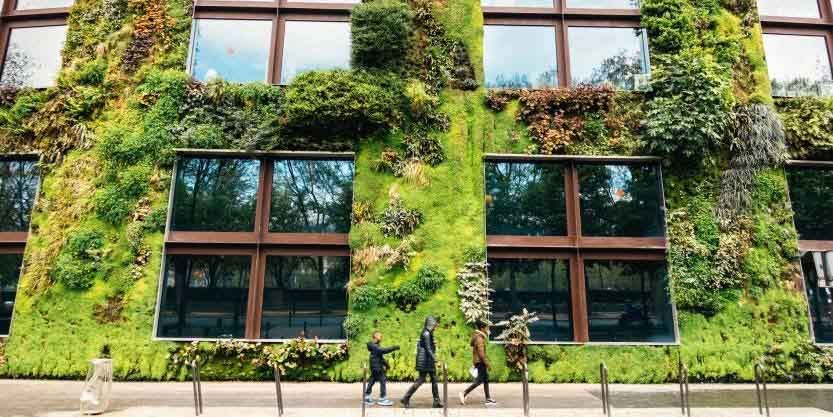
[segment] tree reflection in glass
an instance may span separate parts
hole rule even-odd
[[[245,336],[245,330],[251,262],[251,256],[218,256],[168,255],[166,260],[157,333],[158,337],[217,338],[241,338]]]
[[[816,343],[833,343],[833,252],[806,252],[801,259],[802,267],[814,334]]]
[[[481,6],[488,7],[535,7],[550,8],[554,7],[553,0],[481,0]]]
[[[178,161],[171,230],[182,231],[247,232],[253,232],[260,162],[256,160],[216,158],[183,158]]]
[[[275,160],[273,179],[269,228],[270,232],[285,233],[349,233],[350,221],[352,207],[353,161],[337,160],[290,160]]]
[[[818,0],[757,0],[759,15],[764,16],[792,17],[805,18],[820,18],[820,13]]]
[[[566,236],[566,209],[564,171],[562,164],[546,163],[487,162],[486,167],[486,199],[487,233],[491,235],[558,236]]]
[[[39,175],[35,160],[0,160],[0,232],[28,232],[32,210],[34,206],[39,180]]]
[[[6,86],[21,87],[44,88],[54,86],[62,64],[61,53],[67,34],[67,25],[61,26],[29,27],[13,28],[10,32],[8,45],[0,84]]]
[[[351,40],[350,35],[350,24],[346,22],[296,21],[285,21],[284,26],[284,39],[281,76],[281,84],[289,84],[297,76],[304,72],[338,69],[345,69],[350,67]]]
[[[45,9],[52,8],[66,8],[72,6],[75,0],[16,0],[16,9],[19,10]],[[2,5],[1,1],[0,5]],[[15,0],[8,0],[13,1]]]
[[[220,78],[226,81],[239,83],[267,81],[269,51],[271,47],[272,20],[238,20],[194,19],[194,36],[191,69],[191,74],[202,82]]]
[[[808,167],[788,167],[786,170],[795,224],[800,240],[833,240],[833,216],[831,216],[831,207],[833,207],[833,169]]]
[[[588,8],[611,9],[638,9],[640,5],[638,0],[567,0],[567,8]]]
[[[530,329],[532,340],[540,342],[572,341],[573,335],[571,318],[569,265],[566,260],[523,260],[489,259],[489,273],[491,288],[495,291],[492,295],[492,321],[506,320],[519,313],[525,308],[531,312],[538,313],[539,321],[530,325]]]
[[[551,26],[514,26],[488,25],[484,28],[484,57],[485,87],[490,88],[535,88],[548,87],[557,85],[557,78],[555,32],[555,28]]]
[[[600,85],[607,84],[619,89],[630,90],[635,88],[635,77],[639,75],[646,75],[650,73],[647,50],[646,33],[643,29],[633,28],[574,27],[570,27],[568,32],[570,53],[570,68],[572,85],[588,84],[593,85]]]
[[[0,254],[0,335],[8,335],[10,328],[16,296],[16,292],[19,280],[20,270],[23,260],[23,254]]]
[[[666,268],[664,262],[631,261],[585,261],[585,269],[590,342],[622,342],[673,343],[675,339],[673,309],[667,288],[668,284]]]
[[[663,200],[661,192],[659,169],[657,165],[579,165],[577,169],[579,178],[581,219],[582,233],[587,236],[624,237],[661,237],[665,235]]]
[[[289,339],[303,336],[309,338],[316,337],[322,339],[337,340],[346,338],[342,325],[347,313],[347,283],[349,279],[350,263],[348,257],[326,257],[314,256],[298,257],[268,256],[267,261],[261,325],[261,339]]]
[[[797,96],[810,96],[829,95],[831,84],[831,66],[827,50],[828,46],[824,36],[811,36],[768,34],[763,35],[768,70],[774,96],[792,97]]]

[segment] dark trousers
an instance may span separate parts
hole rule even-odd
[[[429,376],[431,381],[432,387],[432,392],[435,403],[439,401],[439,392],[437,383],[436,372],[434,371],[419,371],[419,377],[414,383],[408,390],[403,398],[405,402],[409,402],[413,395],[417,390],[426,380]]]
[[[384,370],[375,370],[371,372],[371,376],[366,388],[365,395],[369,397],[372,393],[372,389],[375,383],[378,382],[380,386],[380,398],[387,398],[386,385],[386,374]]]
[[[488,371],[484,363],[478,363],[476,366],[478,373],[477,377],[471,385],[464,391],[464,396],[468,396],[472,391],[482,384],[483,386],[485,396],[486,400],[491,398],[489,388],[489,378]]]

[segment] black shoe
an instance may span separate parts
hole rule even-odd
[[[403,398],[403,399],[400,400],[401,405],[405,408],[407,409],[411,407],[410,406],[409,401]]]
[[[433,404],[433,408],[442,408],[444,407],[442,403],[438,400],[435,400]]]

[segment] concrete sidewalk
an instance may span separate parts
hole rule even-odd
[[[0,380],[0,417],[61,417],[78,416],[78,400],[83,384],[75,381]],[[116,383],[113,387],[111,406],[106,416],[127,417],[182,417],[194,415],[191,383]],[[285,383],[283,387],[286,417],[360,417],[361,384],[311,383]],[[276,416],[274,383],[207,382],[203,384],[205,417],[244,417]],[[589,417],[602,416],[599,386],[583,384],[534,384],[530,386],[532,417]],[[669,385],[611,385],[613,415],[617,417],[663,417],[680,415],[678,386]],[[691,386],[692,415],[699,417],[733,417],[758,416],[755,385],[700,384]],[[833,385],[770,385],[769,394],[772,417],[833,417]],[[500,403],[498,407],[487,408],[482,405],[482,389],[474,392],[465,408],[458,404],[456,394],[464,388],[465,384],[449,384],[449,417],[518,417],[522,415],[521,384],[492,384],[493,395]],[[413,409],[370,407],[367,417],[440,417],[443,410],[431,410],[430,386],[423,386],[412,401]],[[389,385],[389,398],[400,399],[409,384],[393,383]]]

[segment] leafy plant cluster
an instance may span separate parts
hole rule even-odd
[[[491,323],[490,319],[491,311],[491,300],[490,295],[494,290],[490,287],[490,283],[488,275],[488,265],[482,261],[476,262],[468,262],[458,271],[457,276],[458,289],[457,293],[460,300],[460,308],[467,324],[473,325],[477,323]]]
[[[351,13],[351,49],[353,67],[371,70],[378,70],[399,73],[405,69],[407,54],[411,47],[413,29],[412,24],[413,16],[407,4],[399,0],[376,0],[356,6]]]
[[[395,196],[391,198],[388,206],[381,215],[379,220],[381,227],[381,231],[385,236],[392,237],[401,238],[412,233],[423,222],[423,216],[421,212],[416,209],[406,207],[401,198]]]
[[[794,158],[823,159],[830,159],[833,155],[833,100],[825,98],[809,97],[796,97],[798,98],[782,99],[776,100],[775,104],[783,124],[790,155]]]
[[[385,285],[364,285],[353,289],[350,296],[351,308],[357,311],[366,311],[390,303],[396,304],[398,308],[404,311],[411,311],[420,303],[428,299],[442,287],[447,280],[446,274],[435,265],[427,265],[420,268],[414,278],[406,281],[397,287],[392,289]]]
[[[56,262],[53,272],[54,281],[62,284],[68,288],[76,290],[81,290],[89,288],[94,284],[96,278],[103,269],[103,258],[106,254],[102,252],[105,244],[105,236],[100,232],[93,229],[79,229],[69,236]]]
[[[527,348],[531,341],[531,334],[529,329],[529,325],[538,321],[537,313],[529,313],[525,307],[519,314],[511,316],[510,319],[495,324],[496,327],[502,327],[505,329],[495,338],[505,342],[506,359],[508,364],[518,371],[522,371],[527,364]]]

